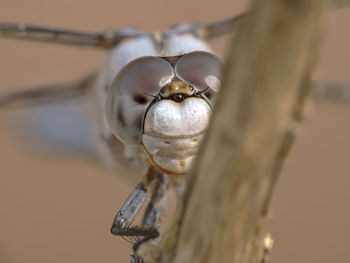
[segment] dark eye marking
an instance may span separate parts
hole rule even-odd
[[[140,114],[135,118],[135,121],[133,123],[134,128],[138,130],[141,129],[142,129],[143,116],[144,115]]]
[[[141,104],[145,104],[149,101],[148,100],[144,95],[137,94],[134,94],[133,96],[133,100],[137,103]]]
[[[127,125],[126,124],[123,114],[121,105],[119,105],[117,114],[117,118],[121,125],[123,126]]]

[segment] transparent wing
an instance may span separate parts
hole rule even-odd
[[[69,154],[72,156],[79,156],[84,157],[88,160],[100,165],[102,156],[100,156],[95,144],[95,132],[94,121],[91,117],[89,105],[89,101],[85,98],[81,97],[77,97],[73,100],[61,100],[42,105],[38,107],[22,108],[16,111],[11,120],[10,127],[13,127],[12,131],[21,144],[34,150],[40,152],[47,154],[54,153]]]
[[[85,94],[89,89],[92,85],[96,77],[96,73],[92,73],[78,81],[60,83],[47,85],[38,87],[26,88],[18,90],[10,91],[0,92],[0,109],[2,109],[25,106],[36,105],[42,103],[48,103],[60,101],[67,100],[79,97]]]
[[[71,82],[61,83],[4,92],[0,92],[0,110],[19,108],[26,108],[13,121],[16,125],[17,129],[14,130],[24,142],[41,149],[50,149],[78,154],[88,157],[91,160],[98,162],[99,158],[94,145],[93,123],[86,112],[87,104],[87,100],[83,97],[88,91],[94,82],[96,75],[94,72],[79,80]]]
[[[199,26],[197,30],[197,34],[201,37],[205,39],[208,39],[213,38],[227,34],[232,32],[237,25],[238,23],[242,21],[244,17],[246,17],[247,13],[242,13],[240,14],[232,17],[228,19],[223,20],[211,23],[206,23]]]
[[[176,25],[175,31],[182,33],[190,33],[200,37],[204,39],[209,39],[221,36],[227,34],[232,33],[239,23],[243,22],[246,16],[247,18],[248,12],[244,12],[234,16],[227,19],[209,23],[196,23],[184,25]],[[329,0],[331,7],[335,9],[350,7],[350,0]]]
[[[350,83],[325,82],[315,82],[313,84],[311,92],[314,97],[323,99],[332,100],[338,102],[342,102],[350,105]]]
[[[350,5],[350,0],[330,0],[332,5],[333,5],[334,8],[340,8],[349,7]]]
[[[202,23],[180,24],[174,25],[171,29],[174,33],[181,34],[191,34],[196,36],[202,39],[206,39],[206,40],[224,35],[232,32],[239,22],[243,20],[247,13],[242,13],[227,19],[209,23]]]
[[[22,23],[16,23],[0,22],[0,37],[14,38],[26,40],[30,40],[54,43],[61,44],[92,47],[107,49],[117,45],[122,40],[126,38],[135,37],[143,33],[133,29],[124,29],[117,31],[88,32],[82,31],[77,31],[58,28],[52,28],[33,25]]]

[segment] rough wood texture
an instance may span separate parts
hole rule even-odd
[[[310,85],[308,76],[313,68],[318,48],[321,18],[324,7],[324,0],[255,0],[246,20],[240,27],[232,43],[224,76],[223,87],[218,98],[210,127],[194,168],[189,176],[187,189],[177,214],[177,218],[163,241],[161,250],[140,249],[140,253],[147,258],[146,261],[186,263],[233,262],[261,262],[264,256],[264,239],[268,233],[268,209],[276,180],[292,143],[298,123],[301,118],[302,106]]]

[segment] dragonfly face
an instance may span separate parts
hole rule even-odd
[[[205,130],[208,124],[211,112],[211,104],[220,84],[220,71],[222,63],[215,55],[202,51],[196,51],[184,55],[172,57],[143,57],[130,63],[118,73],[107,96],[106,111],[107,120],[115,136],[126,144],[137,146],[141,145],[149,161],[162,172],[168,174],[182,174],[187,172],[190,168]]]

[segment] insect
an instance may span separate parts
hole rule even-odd
[[[0,32],[2,36],[76,45],[89,46],[108,49],[109,54],[106,64],[99,72],[90,75],[78,82],[8,93],[0,96],[0,105],[2,106],[60,100],[82,95],[88,92],[93,94],[96,115],[98,140],[94,143],[109,166],[123,166],[131,173],[145,173],[144,179],[136,187],[117,214],[112,225],[111,232],[127,239],[132,243],[135,252],[131,262],[143,262],[136,254],[139,245],[160,236],[157,227],[163,209],[168,186],[174,186],[180,196],[184,188],[182,177],[190,168],[209,121],[213,101],[220,85],[220,74],[223,62],[213,52],[204,40],[229,32],[243,15],[223,21],[206,24],[187,24],[175,26],[164,32],[144,32],[133,29],[124,29],[113,32],[89,33],[41,27],[22,24],[0,23]],[[140,227],[132,225],[133,220],[145,201],[148,193],[152,194]]]
[[[215,56],[204,40],[230,32],[242,16],[211,24],[200,24],[180,25],[163,32],[148,33],[126,28],[116,32],[107,32],[95,34],[17,24],[0,23],[0,31],[3,35],[59,43],[105,48],[109,50],[109,57],[105,67],[98,73],[89,76],[76,83],[7,94],[1,98],[2,106],[18,103],[62,99],[91,92],[96,100],[96,108],[98,125],[96,132],[99,136],[96,145],[108,165],[118,162],[127,169],[145,173],[143,181],[138,184],[116,216],[111,229],[111,233],[127,238],[133,243],[134,251],[132,262],[143,261],[137,255],[137,249],[142,243],[150,241],[159,236],[157,227],[164,205],[164,199],[169,186],[175,186],[180,196],[184,187],[180,178],[190,169],[192,162],[209,120],[213,101],[220,85],[221,60]],[[141,226],[133,226],[132,222],[150,192],[151,198],[144,215]]]

